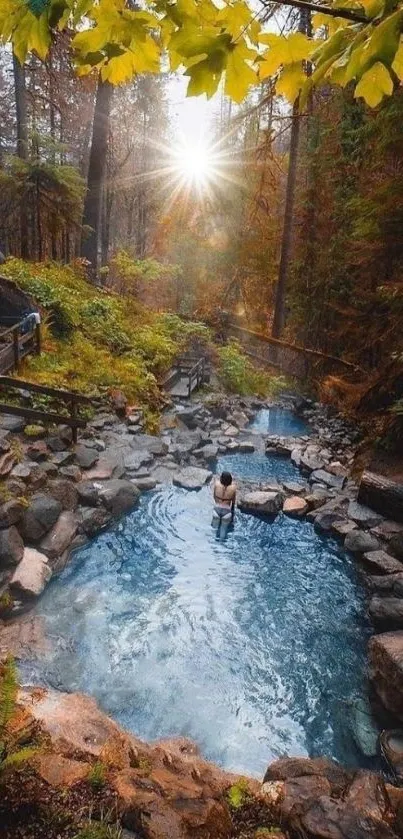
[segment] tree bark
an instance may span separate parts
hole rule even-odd
[[[296,186],[300,128],[299,100],[297,99],[293,106],[291,132],[285,203],[280,261],[275,297],[275,302],[272,332],[273,338],[280,338],[285,322],[285,302],[292,242],[295,188]],[[305,33],[310,25],[310,12],[300,11],[299,31]]]
[[[17,132],[17,138],[16,151],[18,156],[24,161],[28,161],[28,123],[25,69],[13,53],[13,68],[16,112]],[[27,259],[29,255],[28,226],[28,217],[26,201],[24,195],[21,200],[20,211],[20,251],[22,259]]]
[[[109,129],[109,120],[113,87],[107,82],[103,82],[99,78],[95,104],[92,136],[87,183],[87,191],[84,205],[83,224],[88,230],[83,232],[81,254],[91,263],[90,270],[91,278],[95,284],[99,284],[100,249],[102,222],[102,210],[103,194],[107,164],[107,152]]]

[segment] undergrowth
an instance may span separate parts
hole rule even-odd
[[[286,387],[286,379],[281,376],[273,376],[266,372],[255,367],[243,352],[241,346],[236,340],[232,340],[226,345],[219,348],[218,353],[219,365],[218,374],[224,386],[228,391],[242,395],[253,395],[264,397],[269,395],[274,396]]]
[[[121,389],[130,401],[146,409],[149,420],[148,430],[156,429],[158,412],[163,403],[159,382],[171,366],[176,356],[186,351],[218,359],[218,373],[224,387],[233,394],[267,396],[276,392],[285,384],[281,377],[274,377],[254,367],[235,341],[216,350],[210,329],[203,323],[185,321],[174,313],[158,313],[145,308],[136,297],[98,288],[88,283],[81,263],[65,266],[54,263],[30,263],[11,257],[2,268],[3,273],[34,298],[42,312],[42,355],[28,356],[19,370],[22,377],[46,386],[63,388],[94,397],[106,396],[114,389]]]

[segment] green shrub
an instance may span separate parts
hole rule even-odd
[[[91,821],[85,826],[75,835],[74,839],[121,839],[122,831],[119,826],[107,824],[103,822]]]
[[[247,779],[241,778],[238,782],[230,787],[227,792],[227,797],[228,803],[231,809],[238,809],[242,807],[248,801],[250,794]]]
[[[91,768],[88,774],[87,778],[88,782],[93,789],[96,790],[102,789],[106,783],[106,767],[101,761],[97,761]]]
[[[38,748],[31,746],[19,747],[17,742],[13,741],[13,738],[9,736],[8,725],[14,715],[16,707],[16,700],[18,689],[17,671],[14,659],[10,656],[0,668],[0,773],[13,768],[16,768],[27,761],[36,754]]]
[[[230,392],[242,395],[255,395],[263,397],[273,394],[286,384],[282,377],[274,377],[267,373],[254,367],[242,350],[238,342],[234,340],[218,349],[219,367],[219,376],[225,388]]]

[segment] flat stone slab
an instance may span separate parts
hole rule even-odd
[[[294,495],[298,495],[302,493],[306,490],[306,486],[305,484],[301,484],[297,482],[284,482],[283,485],[284,489],[288,492],[292,493]]]
[[[364,553],[363,558],[366,564],[374,573],[387,575],[396,573],[403,572],[403,564],[398,560],[391,556],[383,550],[376,550]]]
[[[324,469],[319,469],[313,471],[310,477],[310,482],[316,482],[321,483],[330,488],[333,488],[341,490],[343,487],[346,478],[336,476],[328,472]]]
[[[40,595],[44,589],[52,574],[51,569],[48,564],[47,557],[42,553],[33,548],[25,547],[23,557],[12,577],[10,583],[10,588],[15,592],[24,597],[36,597]]]
[[[116,464],[117,463],[113,463],[105,458],[99,458],[96,466],[86,471],[86,480],[106,480],[112,477]]]
[[[186,467],[175,474],[172,479],[174,485],[189,490],[200,490],[212,477],[212,472],[203,468],[193,467]]]

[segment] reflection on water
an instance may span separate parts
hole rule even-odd
[[[79,553],[59,578],[53,581],[36,607],[45,618],[56,648],[53,659],[35,663],[27,675],[67,690],[82,690],[94,695],[106,711],[140,736],[150,739],[178,733],[196,739],[206,755],[226,767],[260,775],[271,758],[283,754],[328,754],[348,763],[360,762],[353,746],[346,713],[346,700],[363,690],[366,640],[369,632],[353,565],[335,542],[320,537],[308,522],[297,522],[280,515],[272,524],[238,512],[226,538],[220,539],[211,526],[212,500],[209,486],[194,494],[170,486],[142,497],[140,506],[112,531],[101,535]],[[238,475],[257,462],[268,477],[275,478],[284,461],[237,454],[231,457],[231,470]]]
[[[261,433],[267,433],[271,435],[288,436],[299,436],[308,435],[312,432],[310,426],[301,418],[295,415],[292,411],[283,409],[278,407],[274,407],[260,410],[248,428]]]

